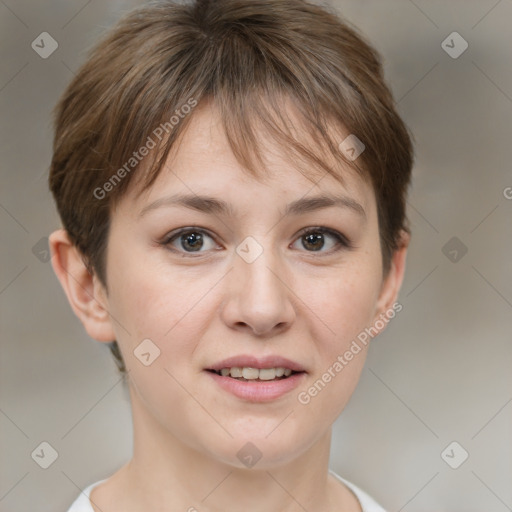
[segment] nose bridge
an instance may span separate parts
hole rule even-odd
[[[277,278],[278,270],[278,265],[277,258],[270,246],[263,248],[260,243],[258,247],[254,242],[250,240],[241,244],[237,249],[238,258],[235,265],[238,276],[245,289],[245,296],[250,301],[255,301],[255,305],[261,300],[260,308],[265,304],[270,307],[273,300],[282,294],[281,288],[284,284]],[[243,253],[248,248],[249,252]]]
[[[246,291],[246,296],[255,301],[261,298],[265,298],[268,304],[274,299],[283,294],[283,282],[278,278],[279,272],[275,257],[269,254],[271,251],[266,251],[259,256],[255,261],[248,263],[243,260],[237,262],[238,275]]]
[[[234,268],[230,275],[232,282],[230,287],[231,293],[229,300],[233,301],[231,305],[230,321],[238,324],[242,323],[248,325],[255,332],[259,334],[271,331],[277,326],[283,326],[288,324],[293,320],[294,312],[289,289],[286,285],[286,274],[283,263],[279,259],[278,255],[272,250],[270,243],[264,247],[262,243],[248,237],[237,248],[234,263]]]

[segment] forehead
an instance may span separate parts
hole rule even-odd
[[[295,138],[310,147],[336,170],[342,181],[319,167],[295,160],[285,148],[281,148],[262,130],[257,131],[258,141],[262,149],[263,165],[256,168],[257,174],[253,175],[242,166],[234,154],[227,138],[219,112],[214,104],[205,102],[197,106],[187,126],[171,149],[165,165],[153,184],[134,200],[141,209],[168,193],[192,195],[204,195],[222,197],[227,201],[244,205],[261,199],[257,192],[259,191],[272,198],[274,203],[281,203],[309,195],[316,195],[321,191],[332,196],[341,194],[346,198],[362,205],[365,211],[370,213],[374,208],[375,197],[371,185],[354,170],[347,165],[340,166],[340,161],[334,161],[323,148],[313,148],[308,131],[299,121],[294,108],[289,102],[284,109]],[[346,130],[337,126],[339,141],[348,135]],[[235,214],[242,211],[230,211]]]

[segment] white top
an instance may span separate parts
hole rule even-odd
[[[330,470],[329,472],[348,487],[355,495],[359,501],[363,512],[387,512],[379,505],[368,495],[360,489],[358,487],[337,475],[334,471]],[[89,497],[94,487],[95,487],[106,480],[102,480],[88,486],[74,502],[69,509],[68,512],[94,512],[94,511],[90,502]]]

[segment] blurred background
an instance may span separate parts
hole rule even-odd
[[[404,308],[374,342],[359,385],[348,406],[334,426],[331,469],[360,486],[390,511],[432,511],[501,512],[512,511],[512,166],[510,159],[512,128],[512,0],[334,0],[329,4],[356,26],[379,50],[401,113],[415,136],[417,157],[407,210],[413,233],[404,285],[399,299]],[[71,310],[48,261],[47,236],[60,225],[47,184],[52,138],[51,109],[97,38],[126,11],[143,2],[132,0],[0,0],[1,69],[0,73],[1,165],[0,211],[1,238],[0,313],[1,350],[0,387],[0,511],[64,511],[84,487],[116,471],[131,455],[131,421],[128,397],[106,346],[90,340]],[[46,463],[36,456],[43,450],[51,456]],[[55,459],[47,469],[40,467]]]

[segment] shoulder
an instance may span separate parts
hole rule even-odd
[[[101,480],[97,482],[90,485],[80,493],[80,494],[68,510],[68,512],[94,512],[90,500],[90,494],[94,488],[106,480]]]
[[[363,491],[355,485],[339,476],[333,470],[328,471],[337,479],[347,486],[355,495],[359,501],[363,512],[387,512],[376,501]]]

